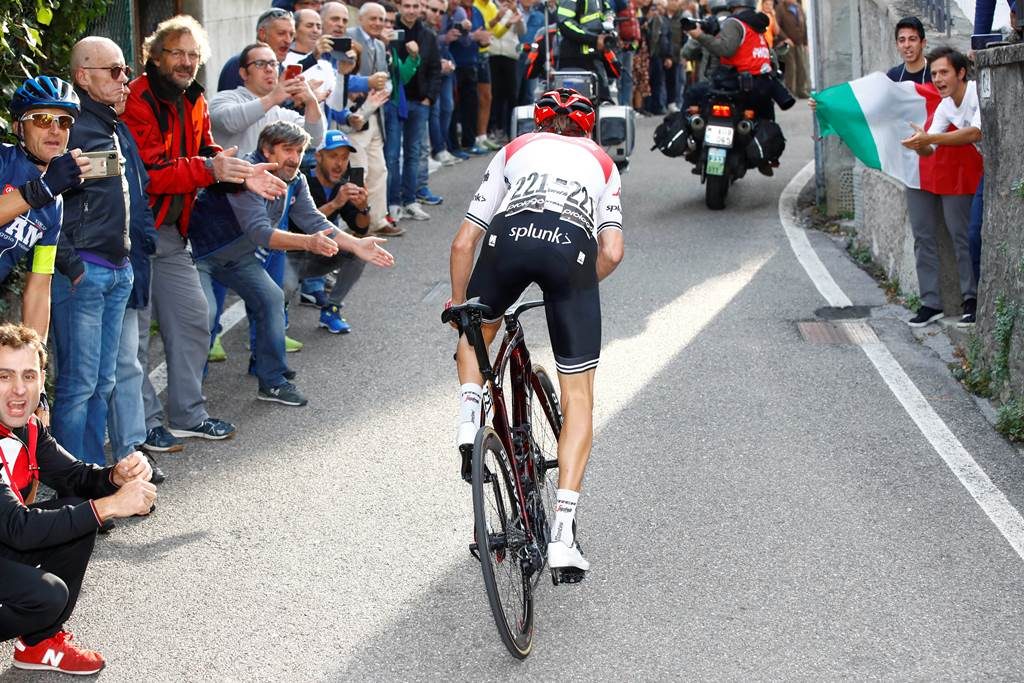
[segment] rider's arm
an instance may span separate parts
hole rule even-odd
[[[624,253],[624,241],[621,229],[606,229],[598,235],[598,253],[596,269],[599,282],[612,273],[622,260]]]
[[[486,231],[494,215],[503,201],[508,188],[504,174],[505,152],[504,148],[494,155],[485,172],[483,179],[474,196],[466,213],[465,218],[476,225],[480,231]]]
[[[469,280],[472,269],[475,251],[478,242],[486,233],[475,223],[468,219],[464,219],[451,245],[450,264],[450,277],[452,285],[451,302],[456,305],[464,303]]]
[[[744,28],[739,20],[726,20],[721,23],[721,31],[715,36],[706,34],[697,29],[689,34],[713,55],[719,57],[732,56],[739,48],[743,40]]]
[[[596,267],[598,280],[602,280],[616,268],[623,257],[624,243],[622,232],[621,179],[617,168],[612,166],[604,191],[598,201],[595,213],[595,224],[598,243],[598,255]]]

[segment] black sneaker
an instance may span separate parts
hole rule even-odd
[[[276,402],[290,406],[307,406],[308,400],[292,383],[286,382],[279,386],[259,390],[257,397],[259,400]]]
[[[209,417],[201,423],[188,429],[180,429],[170,428],[169,430],[172,435],[181,438],[194,437],[215,440],[219,440],[229,438],[233,436],[235,432],[235,426],[228,422]]]
[[[964,328],[974,326],[976,322],[976,313],[977,303],[976,299],[972,298],[964,301],[963,306],[963,313],[957,324],[958,327]]]
[[[157,459],[151,454],[146,456],[150,463],[152,472],[150,482],[157,486],[167,480],[165,475],[157,465]]]
[[[926,326],[943,317],[943,311],[922,305],[918,310],[915,316],[908,322],[909,326],[917,328]]]

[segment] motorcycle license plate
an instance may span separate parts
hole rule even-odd
[[[706,129],[704,138],[705,144],[728,148],[732,148],[734,131],[731,127],[709,125]]]
[[[722,176],[724,172],[727,149],[712,147],[708,149],[705,171],[707,175]]]

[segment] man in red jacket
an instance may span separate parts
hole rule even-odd
[[[178,451],[183,447],[179,437],[224,439],[234,435],[235,425],[209,416],[202,392],[203,371],[209,347],[207,304],[196,268],[186,247],[191,209],[197,190],[218,183],[237,190],[248,189],[270,199],[285,194],[286,184],[270,173],[277,164],[252,164],[235,156],[237,149],[222,150],[212,139],[204,91],[194,78],[210,51],[205,29],[191,16],[179,15],[160,23],[144,42],[145,74],[132,81],[123,119],[131,130],[150,179],[148,190],[158,232],[157,248],[152,260],[152,306],[156,311],[167,363],[167,429],[163,428],[164,414],[155,389],[146,377],[143,389],[147,431],[146,449],[154,451]],[[149,313],[139,310],[140,358],[145,368],[148,355]]]
[[[61,447],[33,414],[39,403],[45,377],[46,349],[35,331],[22,325],[7,324],[0,326],[0,641],[15,638],[14,667],[25,669],[57,671],[74,674],[93,674],[104,667],[104,659],[99,653],[71,644],[72,636],[62,628],[75,607],[98,530],[104,520],[149,514],[157,493],[150,481],[151,469],[146,458],[134,452],[112,467],[103,468],[81,462]],[[41,503],[33,502],[39,481],[56,490],[58,497]]]

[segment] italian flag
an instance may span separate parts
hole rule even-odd
[[[914,133],[911,121],[927,130],[941,97],[932,84],[891,81],[884,73],[876,72],[859,79],[829,88],[815,94],[816,112],[822,136],[837,134],[864,165],[886,173],[911,188],[922,189],[938,194],[973,194],[982,173],[982,160],[974,146],[954,147],[940,146],[931,157],[923,157],[901,145],[901,141]]]

